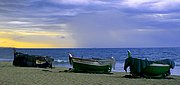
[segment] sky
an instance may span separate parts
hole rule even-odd
[[[1,0],[0,5],[0,47],[5,47],[28,48],[119,48],[154,47],[180,47],[180,0]]]

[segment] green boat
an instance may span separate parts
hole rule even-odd
[[[157,76],[164,77],[168,75],[170,74],[168,74],[170,69],[170,65],[166,64],[158,64],[152,63],[154,64],[151,64],[145,68],[143,70],[144,76],[148,76],[146,77],[151,76],[155,76],[153,77]]]
[[[171,67],[173,69],[175,65],[174,61],[173,61],[169,59],[160,60],[154,61],[149,61],[146,59],[144,60],[136,58],[132,58],[131,55],[130,51],[128,51],[128,57],[125,61],[124,65],[124,69],[127,73],[127,68],[130,67],[130,74],[133,76],[147,77],[147,78],[151,77],[149,78],[154,77],[159,77],[163,78],[169,75],[170,75],[170,71]]]
[[[92,59],[94,58],[89,59],[77,58],[73,57],[70,53],[69,55],[69,59],[70,63],[73,67],[73,71],[76,72],[91,73],[110,73],[112,70],[113,67],[115,70],[115,60],[114,58],[108,59]]]

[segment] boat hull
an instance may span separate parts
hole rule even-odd
[[[153,65],[148,66],[144,69],[143,70],[143,74],[147,76],[165,76],[169,73],[170,69],[170,66],[168,65],[157,64],[153,64]]]
[[[47,67],[52,68],[52,64],[54,60],[52,57],[48,56],[42,56],[34,55],[24,54],[19,52],[15,52],[14,55],[13,65],[15,66],[26,67],[35,67],[46,68]]]
[[[77,62],[73,62],[73,67],[75,72],[86,72],[90,73],[88,72],[93,73],[110,73],[112,68],[112,66],[108,65],[103,66],[95,65],[86,64]]]
[[[114,70],[115,68],[115,60],[114,58],[108,59],[95,59],[93,58],[89,59],[77,58],[73,57],[69,52],[69,61],[70,63],[73,67],[74,72],[78,72],[91,73],[110,73],[113,67]]]
[[[136,58],[132,58],[131,55],[130,51],[128,49],[128,58],[125,59],[124,68],[124,69],[127,73],[127,68],[130,67],[130,74],[132,74],[132,76],[137,76],[151,78],[153,77],[164,78],[169,75],[170,75],[170,71],[171,67],[173,69],[175,65],[175,62],[169,59],[158,60],[154,61],[149,61],[146,59],[144,60]]]

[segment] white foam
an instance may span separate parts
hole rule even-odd
[[[180,66],[175,66],[175,68],[173,69],[171,69],[171,75],[180,75]]]

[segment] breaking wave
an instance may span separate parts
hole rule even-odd
[[[54,63],[60,64],[64,64],[69,63],[69,61],[67,60],[56,59],[58,60],[54,60]]]

